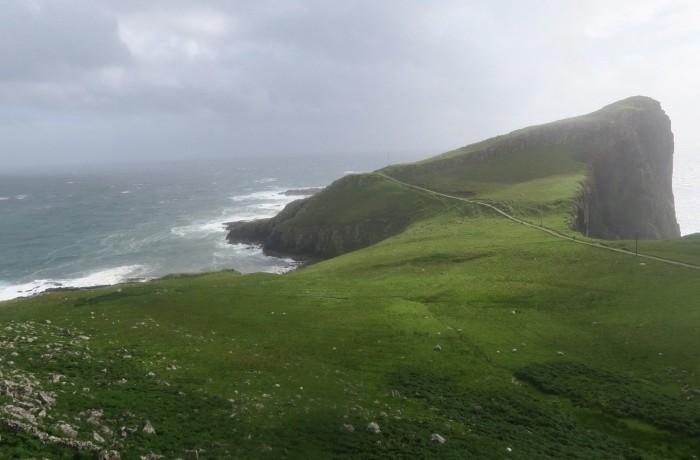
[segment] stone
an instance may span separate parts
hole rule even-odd
[[[350,434],[354,433],[355,429],[352,424],[344,424],[340,427],[339,431],[344,434]]]
[[[433,433],[430,437],[430,442],[436,444],[443,444],[447,441],[446,440],[444,437],[437,433]]]
[[[64,433],[65,436],[69,438],[73,438],[77,437],[78,433],[78,431],[71,425],[67,423],[60,423],[55,427],[59,430]]]
[[[156,434],[156,432],[153,426],[149,420],[146,420],[143,425],[142,430],[144,432],[148,434]]]
[[[141,459],[142,460],[156,460],[164,458],[164,456],[159,454],[156,454],[152,452],[149,453],[140,457]]]
[[[442,349],[441,345],[438,344],[433,347],[433,350],[438,352],[442,350]]]
[[[370,421],[366,427],[366,431],[373,434],[377,434],[381,433],[381,431],[380,427],[376,422],[372,421],[371,423]]]
[[[55,398],[51,395],[48,393],[40,391],[37,396],[37,399],[40,403],[44,407],[53,405],[55,402]]]
[[[36,420],[35,416],[25,409],[15,406],[10,405],[2,407],[3,411],[11,415],[17,419],[25,421],[31,424],[36,424]]]

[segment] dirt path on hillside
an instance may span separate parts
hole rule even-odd
[[[693,269],[700,269],[700,266],[672,260],[645,254],[632,252],[627,250],[605,246],[599,243],[583,241],[564,235],[555,231],[520,219],[503,211],[495,206],[491,204],[476,200],[450,195],[403,182],[382,173],[376,173],[383,177],[396,183],[431,194],[482,206],[492,209],[501,215],[513,221],[526,226],[551,235],[555,237],[579,244],[581,244],[609,251],[621,253],[638,257]]]

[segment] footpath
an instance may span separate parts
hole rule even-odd
[[[574,243],[581,244],[609,251],[621,253],[660,262],[693,269],[700,269],[700,266],[659,257],[646,254],[638,253],[622,249],[609,247],[598,243],[579,240],[562,234],[553,230],[525,221],[505,212],[493,205],[485,202],[451,195],[406,183],[385,174],[379,173],[379,175],[398,184],[431,194],[469,203],[478,205],[489,208],[506,218],[525,226],[547,233],[555,237],[569,241]]]

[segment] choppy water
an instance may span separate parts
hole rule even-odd
[[[383,166],[373,158],[343,159],[304,158],[300,159],[271,159],[124,166],[78,171],[0,175],[0,300],[35,294],[52,287],[83,287],[118,283],[130,279],[148,279],[172,273],[200,272],[231,268],[244,272],[283,272],[295,267],[294,261],[265,256],[259,247],[226,244],[224,223],[273,216],[297,196],[286,196],[283,192],[294,189],[324,186],[350,171],[368,171]]]
[[[351,171],[370,171],[381,167],[384,159],[377,157],[328,159],[307,157],[298,159],[270,159],[119,166],[89,170],[14,174],[0,174],[0,300],[32,295],[53,287],[84,287],[119,283],[129,279],[148,279],[172,273],[201,272],[232,268],[245,273],[259,271],[280,273],[294,268],[294,261],[265,256],[259,247],[226,244],[224,222],[273,216],[296,197],[283,194],[286,190],[324,186]],[[678,151],[675,156],[674,191],[678,218],[683,235],[700,232],[700,156],[693,151]]]

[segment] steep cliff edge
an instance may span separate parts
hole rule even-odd
[[[662,239],[680,237],[680,231],[676,219],[672,187],[673,155],[674,146],[670,120],[657,101],[647,97],[636,96],[612,104],[590,114],[523,129],[449,152],[422,162],[385,168],[385,173],[403,181],[453,193],[480,197],[492,187],[532,181],[538,178],[582,172],[585,176],[575,197],[571,199],[573,206],[570,227],[588,236],[604,239]]]
[[[643,97],[634,97],[606,107],[594,114],[608,121],[608,127],[597,127],[598,138],[602,141],[595,144],[597,148],[587,152],[590,172],[575,202],[575,216],[573,220],[573,228],[591,236],[604,239],[631,239],[637,237],[644,239],[663,239],[680,237],[680,230],[676,218],[672,185],[674,140],[670,120],[657,101]]]
[[[673,154],[674,146],[670,120],[657,101],[647,97],[635,96],[612,104],[590,114],[523,129],[474,144],[417,163],[389,166],[380,172],[404,182],[451,194],[495,201],[522,212],[565,206],[572,207],[565,220],[569,228],[588,236],[604,239],[665,239],[679,237],[680,231],[676,219],[672,188]],[[414,220],[445,206],[440,199],[397,184],[377,174],[362,174],[341,178],[313,197],[293,202],[274,218],[251,222],[229,223],[228,242],[261,243],[268,254],[328,258],[371,245],[402,231]]]

